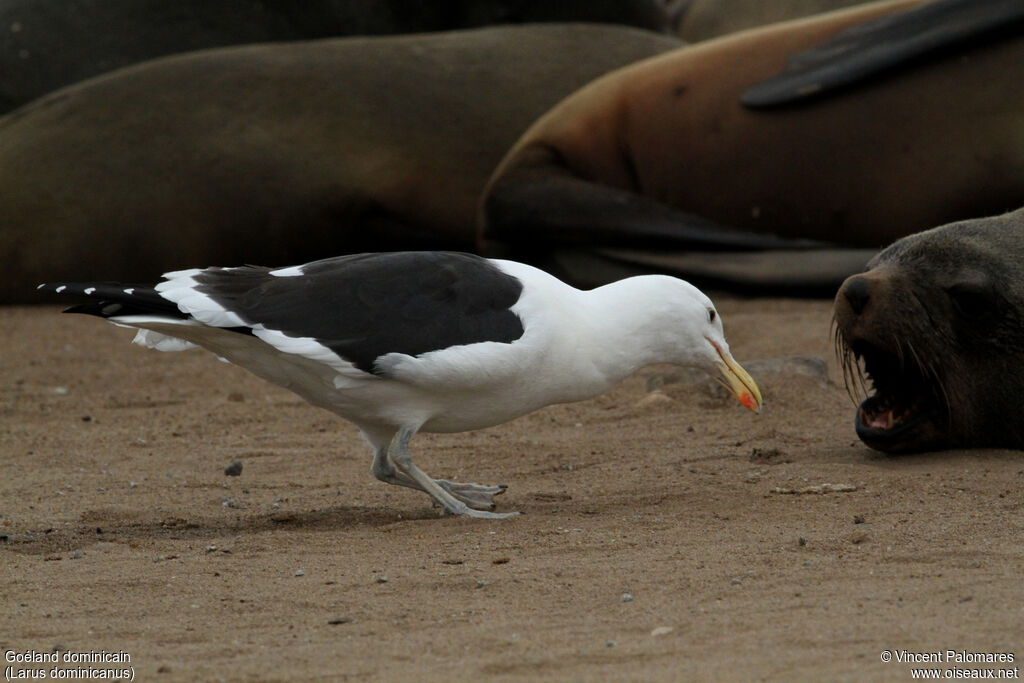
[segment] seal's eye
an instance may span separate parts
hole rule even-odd
[[[708,314],[709,322],[712,323],[714,322],[717,316],[716,312],[714,309],[710,308],[708,310]]]
[[[960,283],[950,287],[947,291],[953,310],[963,319],[974,322],[994,317],[997,311],[997,301],[995,296],[989,288],[976,283]]]

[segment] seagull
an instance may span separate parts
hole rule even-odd
[[[415,465],[407,446],[417,432],[459,432],[497,425],[551,404],[584,400],[608,390],[645,365],[670,363],[701,368],[721,382],[746,408],[759,413],[763,401],[755,381],[732,357],[712,300],[686,281],[660,274],[632,277],[589,290],[580,290],[539,269],[521,263],[454,252],[387,252],[338,256],[291,267],[214,267],[168,272],[156,286],[97,283],[45,283],[38,289],[90,298],[64,312],[94,315],[138,331],[133,342],[160,351],[178,351],[198,346],[355,424],[374,451],[372,471],[377,480],[426,492],[445,513],[483,518],[504,518],[518,513],[496,513],[494,500],[506,487],[433,479]]]

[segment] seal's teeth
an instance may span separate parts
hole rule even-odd
[[[894,422],[894,417],[893,412],[894,411],[890,410],[887,415],[887,422],[886,429],[892,429]]]

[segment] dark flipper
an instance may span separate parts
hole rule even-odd
[[[722,226],[640,194],[583,180],[552,163],[510,169],[493,184],[485,199],[482,238],[485,249],[496,255],[527,260],[556,272],[577,286],[592,287],[636,274],[658,272],[676,275],[704,285],[765,294],[832,295],[846,277],[862,270],[875,250],[851,249],[812,240],[786,238]]]
[[[647,273],[662,273],[684,278],[703,288],[716,288],[756,295],[815,296],[833,297],[842,280],[865,269],[865,265],[877,251],[866,249],[823,249],[788,251],[704,252],[663,250],[653,251],[633,249],[581,249],[561,249],[551,255],[546,265],[565,279],[581,287],[591,287],[622,278]]]
[[[502,175],[490,188],[485,198],[481,237],[484,245],[508,245],[515,253],[539,248],[545,250],[561,246],[662,248],[727,251],[823,248],[831,245],[810,240],[787,238],[722,226],[710,220],[685,212],[641,194],[581,179],[554,163],[517,167]]]
[[[777,76],[752,86],[741,95],[740,102],[749,108],[766,108],[800,103],[912,62],[976,43],[1019,34],[1024,30],[1024,0],[935,0],[919,7],[891,14],[846,30],[819,46],[792,56],[783,71]]]

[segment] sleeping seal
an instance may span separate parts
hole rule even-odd
[[[566,0],[556,3],[538,3],[527,0],[446,0],[442,2],[407,2],[403,0],[304,0],[298,3],[275,0],[15,0],[0,0],[0,113],[4,113],[54,90],[113,70],[166,55],[234,45],[305,40],[331,37],[405,34],[442,31],[493,25],[544,22],[597,22],[627,25],[662,32],[667,31],[667,16],[654,0]]]
[[[828,245],[875,250],[909,234],[954,221],[995,214],[1024,205],[1023,95],[1016,81],[1024,55],[1020,2],[895,0],[744,31],[646,59],[603,76],[573,94],[535,122],[508,153],[491,178],[480,203],[480,249],[486,253],[535,261],[558,248],[679,275],[707,286],[738,282],[761,291],[780,282],[770,269],[748,267],[724,252],[745,252],[759,258],[763,250],[790,250],[778,274],[803,287],[825,283],[831,295],[844,278],[862,270],[867,258],[837,275],[813,268]],[[808,86],[817,97],[786,105],[794,81],[799,95]],[[864,79],[865,62],[873,77]]]
[[[343,253],[431,248],[466,250],[474,245],[476,202],[497,162],[533,120],[572,91],[613,68],[680,46],[678,40],[651,32],[610,25],[542,24],[392,37],[348,38],[223,48],[150,61],[61,89],[0,119],[0,303],[29,302],[41,279],[87,280],[117,271],[130,280],[200,262],[300,263]]]

